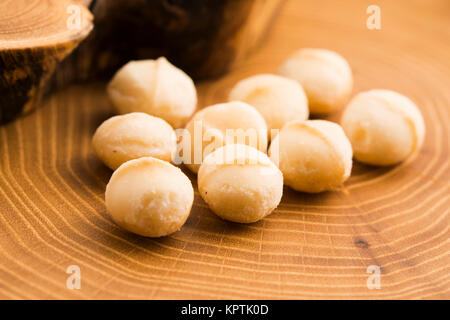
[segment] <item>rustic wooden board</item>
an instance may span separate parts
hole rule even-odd
[[[266,43],[233,73],[217,81],[199,84],[201,106],[224,100],[229,89],[237,80],[251,74],[273,71],[294,50],[300,47],[323,47],[336,50],[348,58],[355,75],[355,92],[380,87],[396,90],[409,96],[417,103],[424,115],[427,128],[426,142],[421,152],[402,164],[391,168],[378,168],[355,164],[352,177],[340,191],[311,196],[286,189],[280,208],[261,222],[247,226],[224,222],[212,214],[196,192],[194,209],[184,228],[172,236],[156,240],[135,236],[119,229],[106,214],[104,203],[104,188],[111,174],[93,154],[90,139],[97,125],[113,113],[105,97],[103,84],[73,86],[52,96],[35,112],[0,128],[0,298],[281,298],[449,298],[450,124],[450,1],[376,1],[381,8],[382,30],[370,32],[365,25],[368,1],[345,1],[289,0]],[[66,267],[77,264],[81,269],[81,290],[66,289]],[[368,265],[381,266],[381,290],[369,290],[366,285]]]

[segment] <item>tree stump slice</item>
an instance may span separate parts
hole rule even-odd
[[[4,0],[0,4],[0,124],[11,120],[21,113],[31,109],[38,104],[44,92],[44,87],[58,64],[87,36],[93,27],[91,14],[85,7],[74,1],[64,0]],[[79,9],[76,24],[73,29],[68,25],[70,6],[75,6]]]
[[[355,93],[372,88],[393,89],[408,96],[421,108],[428,132],[421,151],[398,166],[386,168],[370,167],[355,163],[350,180],[338,191],[312,195],[295,192],[287,188],[279,208],[270,216],[255,224],[239,225],[225,222],[212,214],[197,192],[195,176],[188,173],[196,191],[193,212],[182,230],[164,239],[147,239],[127,233],[114,224],[105,210],[104,189],[112,173],[95,157],[90,140],[96,127],[113,113],[102,83],[71,86],[53,95],[35,112],[0,128],[0,299],[65,299],[69,298],[146,299],[177,298],[234,299],[415,299],[450,298],[449,214],[450,210],[450,91],[450,58],[449,1],[439,0],[425,3],[418,1],[376,1],[381,8],[382,30],[366,29],[366,2],[350,0],[338,4],[334,1],[289,0],[274,26],[268,41],[244,63],[239,63],[234,71],[220,80],[198,83],[201,107],[224,100],[236,81],[253,74],[273,71],[295,50],[301,47],[323,47],[338,51],[349,60],[355,75]],[[81,290],[70,290],[66,288],[67,269],[72,264],[81,268]],[[369,289],[367,268],[373,265],[381,268],[381,289]],[[328,119],[339,120],[338,113]]]

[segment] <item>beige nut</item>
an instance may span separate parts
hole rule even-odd
[[[316,193],[334,189],[340,185],[350,176],[352,165],[352,149],[350,143],[341,127],[337,124],[323,120],[311,120],[307,121],[294,121],[287,124],[272,142],[269,151],[270,158],[278,165],[283,174],[284,178],[285,184],[296,190],[311,193]]]
[[[183,126],[195,111],[197,100],[196,88],[191,78],[181,70],[172,65],[163,57],[156,60],[148,60],[132,61],[123,66],[115,75],[109,84],[107,90],[111,101],[119,113],[144,112],[164,119],[175,128],[179,128]]]
[[[114,170],[127,161],[146,156],[150,156],[170,162],[177,149],[177,140],[175,132],[169,124],[162,119],[143,113],[130,113],[130,114],[115,116],[102,123],[97,129],[93,137],[93,146],[97,155],[105,165]]]
[[[265,121],[261,114],[253,107],[243,102],[234,102],[217,104],[203,109],[196,113],[186,126],[187,132],[189,135],[183,143],[183,161],[188,168],[196,174],[203,159],[211,152],[227,144],[236,143],[246,144],[256,148],[266,153],[268,143],[267,134],[267,126]]]
[[[326,114],[339,109],[344,106],[351,93],[353,85],[353,78],[351,69],[348,63],[342,56],[335,52],[323,49],[312,49],[308,48],[297,51],[281,66],[278,72],[281,75],[298,81],[302,86],[306,93],[309,103],[309,109],[311,114]]]
[[[115,171],[106,187],[105,200],[107,210],[112,218],[118,225],[131,232],[148,237],[160,237],[168,235],[180,229],[189,216],[194,197],[194,191],[190,180],[180,169],[167,162],[151,157],[145,157],[126,162]]]
[[[284,77],[268,74],[262,74],[247,78],[238,82],[229,94],[229,101],[243,101],[253,106],[259,111],[266,121],[268,128],[269,137],[272,137],[271,130],[280,130],[288,122],[294,120],[305,120],[309,117],[308,101],[305,92],[298,82]]]
[[[198,187],[201,195],[212,211],[222,218],[230,221],[242,223],[250,223],[258,221],[271,213],[278,205],[281,199],[283,191],[283,174],[266,155],[254,148],[244,145],[228,144],[207,156],[200,168],[198,175]]]
[[[367,164],[384,166],[396,164],[404,160],[423,144],[425,133],[425,126],[423,118],[419,110],[411,100],[401,94],[387,90],[370,90],[359,94],[352,99],[342,116],[341,123],[344,130],[352,144],[355,159],[359,161]]]

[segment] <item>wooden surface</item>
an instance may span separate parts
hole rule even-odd
[[[104,205],[104,188],[111,174],[93,154],[90,139],[97,125],[113,113],[105,97],[103,84],[74,86],[53,95],[36,112],[0,128],[0,298],[140,298],[147,299],[170,298],[309,298],[449,298],[450,124],[450,1],[376,1],[381,8],[382,30],[371,31],[366,28],[366,8],[372,1],[345,1],[289,0],[264,45],[233,73],[217,81],[199,84],[201,106],[224,100],[229,89],[237,80],[252,74],[273,71],[294,50],[300,47],[323,47],[335,50],[347,57],[355,73],[355,92],[372,88],[384,88],[396,90],[409,96],[417,103],[425,117],[427,132],[425,144],[421,151],[403,164],[390,168],[374,168],[355,163],[352,177],[340,191],[312,196],[287,189],[278,210],[262,221],[251,225],[238,225],[225,222],[213,215],[196,192],[194,209],[184,228],[172,236],[156,240],[139,237],[122,231],[109,218]],[[81,290],[66,289],[66,267],[77,264],[81,269]],[[381,290],[369,290],[366,286],[368,265],[381,266]]]

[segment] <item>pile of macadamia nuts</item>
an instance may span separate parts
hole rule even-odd
[[[119,115],[106,120],[97,130],[93,138],[95,152],[105,165],[115,171],[106,188],[105,200],[107,209],[114,221],[127,230],[143,236],[154,237],[166,236],[180,229],[189,216],[194,200],[194,190],[190,179],[176,166],[182,163],[198,177],[198,191],[213,212],[223,219],[240,223],[253,223],[270,214],[280,204],[284,184],[300,192],[315,193],[337,189],[351,174],[353,158],[369,165],[387,166],[402,162],[422,145],[425,133],[425,125],[420,111],[410,99],[398,93],[387,90],[372,90],[360,93],[351,100],[343,113],[340,125],[326,120],[308,120],[310,113],[318,117],[342,109],[352,93],[353,78],[350,66],[343,57],[332,51],[321,49],[301,49],[293,54],[278,70],[278,74],[260,74],[240,81],[230,90],[229,101],[204,108],[194,114],[197,106],[197,95],[194,83],[189,76],[162,57],[156,60],[132,61],[121,68],[108,85],[107,94]]]

